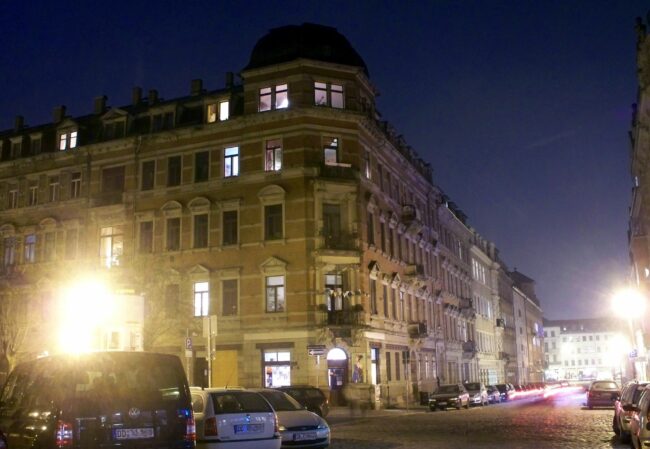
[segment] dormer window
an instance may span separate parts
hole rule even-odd
[[[342,109],[344,106],[343,85],[318,82],[314,82],[314,98],[316,106],[328,106],[334,108],[338,108]]]
[[[113,139],[121,138],[125,136],[125,132],[126,124],[125,120],[114,121],[108,122],[104,124],[104,139],[108,140]]]
[[[30,149],[31,155],[35,155],[40,154],[41,151],[42,139],[40,136],[36,137],[37,136],[32,136],[31,139],[31,144]]]
[[[287,108],[289,104],[288,95],[288,84],[282,84],[269,87],[261,88],[259,92],[259,112],[268,111],[274,109],[280,109]]]
[[[207,119],[207,123],[213,123],[217,121],[217,119],[220,121],[224,121],[229,119],[229,101],[225,100],[217,103],[212,103],[207,105],[207,111],[206,115]]]
[[[11,141],[11,157],[12,159],[21,157],[22,151],[22,137],[17,137],[19,138],[12,138]]]
[[[77,145],[78,132],[75,130],[73,131],[60,132],[59,137],[59,150],[63,151],[67,149],[74,149]]]
[[[174,112],[170,111],[171,112],[163,112],[152,115],[151,130],[153,132],[169,129],[172,129],[174,126]]]

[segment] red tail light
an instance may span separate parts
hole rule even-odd
[[[194,418],[192,410],[183,409],[179,411],[179,418],[185,418],[186,427],[185,440],[188,441],[196,441],[196,427]]]
[[[61,420],[56,421],[55,433],[56,447],[61,448],[72,447],[74,435],[72,423]]]
[[[217,420],[216,417],[213,417],[205,419],[204,424],[204,435],[207,436],[218,436]]]
[[[274,433],[279,433],[279,423],[277,415],[278,414],[274,414]]]

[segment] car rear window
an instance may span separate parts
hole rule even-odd
[[[263,391],[259,393],[271,404],[271,405],[275,411],[290,411],[301,410],[302,406],[294,399],[286,393],[279,391]]]
[[[269,404],[262,396],[257,393],[251,392],[219,392],[217,393],[211,393],[215,414],[242,413],[255,413],[272,412],[273,410]]]
[[[459,392],[459,387],[455,385],[443,385],[439,387],[438,392],[441,393],[455,393]]]
[[[615,390],[619,388],[615,382],[608,381],[604,381],[606,382],[595,382],[593,383],[591,388],[594,389],[610,389]]]

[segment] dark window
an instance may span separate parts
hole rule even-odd
[[[46,232],[44,242],[44,257],[45,261],[52,261],[55,259],[56,241],[56,237],[55,232]]]
[[[390,381],[392,380],[392,376],[391,361],[390,352],[386,352],[386,368],[387,380]]]
[[[181,184],[181,156],[173,156],[168,158],[167,187],[177,186]]]
[[[125,166],[119,166],[117,167],[106,168],[102,172],[102,193],[116,193],[124,191],[125,179]]]
[[[367,216],[367,241],[369,245],[374,245],[375,243],[375,237],[374,232],[375,234],[374,221],[374,216],[372,213],[368,213]]]
[[[208,181],[209,175],[209,153],[210,152],[206,151],[195,153],[194,164],[194,182],[203,182]]]
[[[377,308],[376,287],[376,280],[374,279],[370,279],[370,291],[371,313],[373,314],[377,314]]]
[[[399,381],[401,376],[400,375],[400,354],[399,352],[395,352],[395,380]]]
[[[238,314],[237,299],[238,292],[237,289],[237,280],[223,280],[222,283],[222,316],[234,316]]]
[[[387,285],[383,285],[383,300],[384,316],[387,317],[389,316],[388,311],[389,310],[388,303],[388,289]]]
[[[237,211],[223,211],[223,245],[228,245],[237,244],[238,240],[238,215]]]
[[[176,251],[180,249],[180,225],[181,225],[179,217],[167,219],[166,242],[166,249],[169,251]]]
[[[265,206],[264,210],[265,214],[265,240],[271,240],[280,239],[283,237],[282,214],[282,205],[280,204]]]
[[[75,172],[71,174],[71,180],[70,197],[73,198],[79,198],[81,191],[81,172]]]
[[[146,161],[142,163],[142,169],[141,190],[145,191],[153,189],[155,184],[155,160],[149,160],[151,161]]]
[[[323,204],[323,234],[326,240],[331,243],[338,242],[341,237],[341,218],[340,205],[336,204],[329,204]]]
[[[206,248],[208,245],[208,215],[206,214],[194,215],[194,248]]]
[[[139,250],[140,253],[149,253],[153,252],[153,221],[146,221],[140,223]]]

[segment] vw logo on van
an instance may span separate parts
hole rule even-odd
[[[139,417],[140,415],[140,409],[137,408],[137,407],[133,407],[129,409],[128,414],[130,418],[134,419]]]

